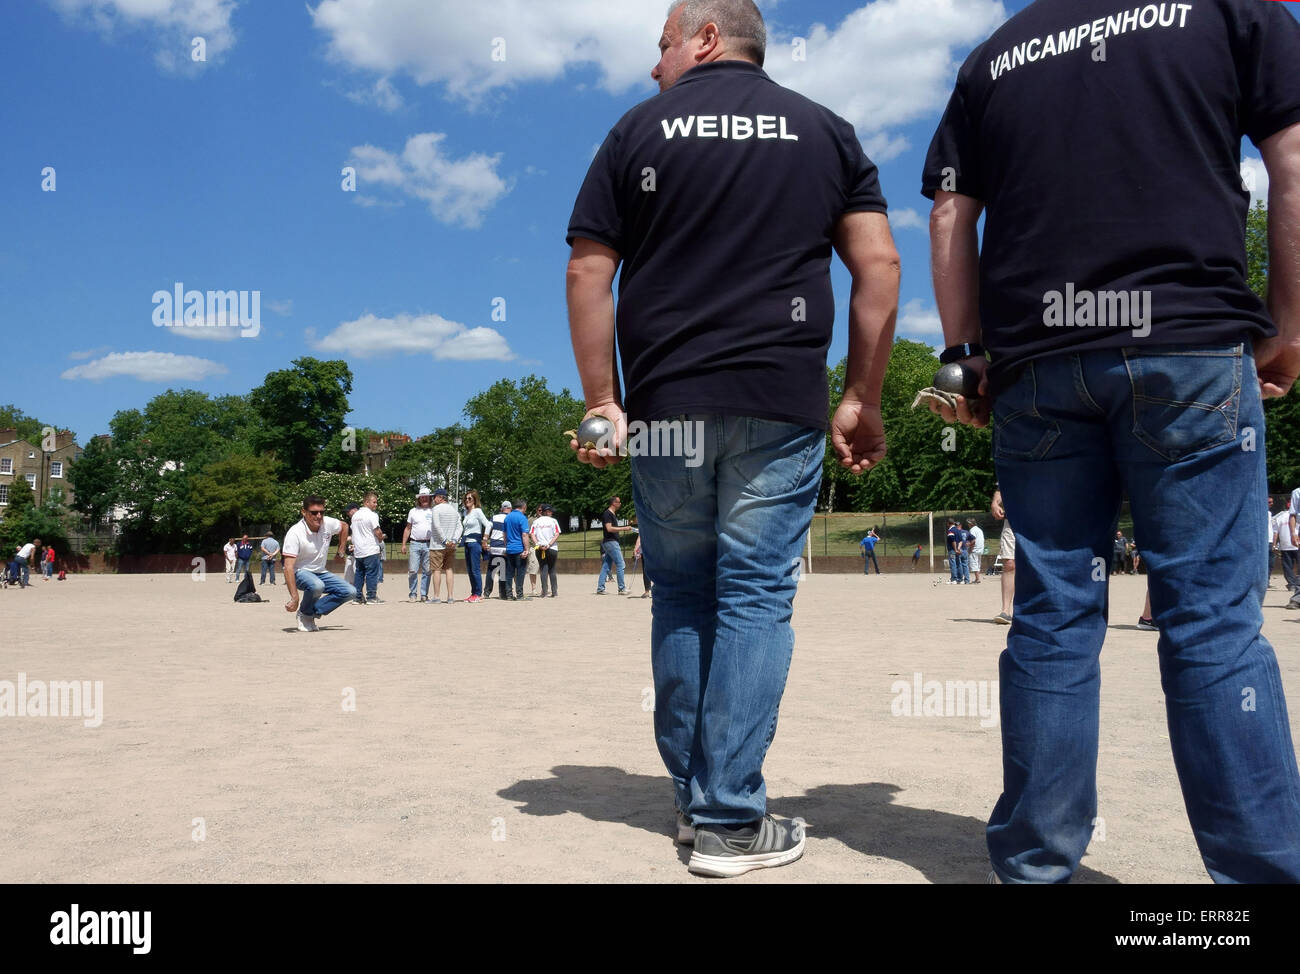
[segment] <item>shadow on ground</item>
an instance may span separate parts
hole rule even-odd
[[[825,785],[813,789],[802,796],[771,799],[769,811],[779,816],[804,818],[810,838],[834,838],[864,855],[896,860],[918,870],[932,883],[983,883],[989,871],[984,820],[894,803],[899,786],[877,782],[848,785]],[[552,816],[574,812],[594,821],[619,823],[672,839],[672,791],[665,777],[629,774],[620,768],[564,765],[551,768],[552,778],[523,780],[498,792],[501,798],[524,804],[517,811],[527,815]],[[1084,883],[1116,883],[1114,878],[1081,865],[1073,880]],[[870,872],[865,869],[861,879],[871,880]]]

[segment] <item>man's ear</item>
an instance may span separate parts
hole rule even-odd
[[[706,61],[715,53],[721,45],[721,35],[716,24],[709,22],[702,29],[701,34],[697,34],[699,47],[694,55],[694,60],[698,63]]]

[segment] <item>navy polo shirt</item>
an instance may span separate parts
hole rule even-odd
[[[832,333],[834,304],[829,273],[834,227],[844,214],[857,211],[886,212],[875,167],[864,153],[851,125],[825,108],[779,85],[751,62],[728,60],[695,66],[670,89],[634,107],[614,126],[596,155],[578,195],[566,239],[587,238],[616,250],[622,259],[617,316],[617,337],[623,369],[625,407],[631,420],[652,420],[693,412],[756,416],[826,429],[828,408],[826,356]]]
[[[1300,119],[1300,26],[1283,3],[1254,0],[1199,0],[1146,4],[1128,0],[1037,0],[1000,27],[964,64],[926,160],[921,192],[932,200],[940,189],[982,200],[987,205],[980,265],[980,317],[995,390],[1005,385],[1017,367],[1040,356],[1095,348],[1168,344],[1230,344],[1276,334],[1271,318],[1247,285],[1244,228],[1250,197],[1239,171],[1242,136],[1257,144]]]

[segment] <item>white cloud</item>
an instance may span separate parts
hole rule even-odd
[[[912,208],[891,208],[888,214],[891,227],[895,229],[915,229],[928,230],[928,219]]]
[[[1267,207],[1268,201],[1269,178],[1262,159],[1257,157],[1247,157],[1242,160],[1241,169],[1243,184],[1251,194],[1251,207],[1253,208],[1257,202],[1262,201]]]
[[[293,309],[293,299],[286,299],[284,300],[268,300],[266,303],[268,309],[278,315],[286,317],[292,315]]]
[[[109,351],[109,347],[100,347],[95,349],[77,350],[73,351],[68,354],[69,359],[75,361],[81,361],[105,354]]]
[[[400,314],[392,318],[382,318],[369,314],[352,321],[345,322],[314,344],[318,351],[358,358],[368,358],[397,353],[411,355],[428,354],[439,360],[472,361],[489,360],[502,361],[515,359],[505,338],[496,330],[485,327],[469,327],[434,314],[416,315]]]
[[[353,90],[345,93],[345,97],[357,104],[372,104],[389,113],[394,112],[403,107],[405,103],[401,95],[387,77],[380,77],[370,88]]]
[[[235,8],[235,0],[48,0],[70,22],[89,25],[110,36],[120,30],[144,30],[156,35],[155,62],[167,71],[192,70],[217,59],[234,45],[235,37],[231,24],[231,16]],[[206,62],[192,61],[192,40],[196,36],[204,39]]]
[[[193,356],[151,351],[139,352],[111,353],[99,359],[68,369],[61,374],[61,378],[69,380],[89,380],[96,381],[109,378],[127,377],[150,382],[195,381],[227,373],[227,368],[219,363]]]
[[[446,224],[475,228],[481,225],[486,212],[512,188],[498,175],[497,168],[502,156],[473,153],[457,160],[443,154],[444,133],[429,132],[412,135],[399,155],[369,144],[353,147],[348,163],[356,169],[358,181],[372,187],[385,187],[425,202],[435,219]],[[373,205],[379,201],[367,195],[362,205]]]
[[[665,0],[619,0],[617,16],[611,15],[608,0],[503,0],[477,5],[445,0],[324,0],[311,12],[315,26],[327,36],[330,54],[345,65],[385,77],[402,72],[421,85],[443,85],[450,96],[475,104],[487,95],[523,83],[558,81],[574,66],[595,65],[601,88],[616,94],[636,87],[653,94],[649,73],[658,56],[655,48],[668,4]],[[935,114],[946,102],[962,55],[1004,21],[1007,14],[1000,0],[873,0],[850,13],[835,28],[816,23],[803,29],[789,17],[770,17],[766,70],[776,80],[822,103],[853,123],[873,160],[882,161],[898,156],[910,146],[897,128]],[[793,38],[806,40],[806,61],[793,61]],[[492,60],[495,39],[505,40],[504,60]]]
[[[927,307],[923,299],[912,299],[905,304],[900,312],[896,330],[898,334],[910,336],[935,336],[942,337],[942,327],[937,308]]]
[[[769,38],[766,70],[776,80],[829,107],[855,126],[869,155],[877,162],[896,157],[910,145],[895,129],[934,114],[946,104],[961,58],[968,49],[984,39],[1007,18],[1005,9],[999,0],[876,0],[851,12],[835,29],[816,23],[804,33],[807,60],[794,61],[790,36]]]
[[[557,80],[572,66],[591,63],[598,68],[602,88],[620,93],[639,83],[649,85],[649,72],[658,59],[656,48],[668,5],[667,0],[619,0],[616,14],[607,0],[501,0],[476,4],[450,0],[324,0],[310,12],[315,26],[327,35],[330,56],[352,67],[384,75],[404,72],[420,85],[443,84],[451,95],[473,103],[492,91],[520,83]]]

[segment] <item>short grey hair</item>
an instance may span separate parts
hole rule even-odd
[[[762,14],[752,0],[676,0],[669,8],[668,17],[680,9],[682,13],[680,22],[684,38],[691,38],[710,22],[716,24],[722,37],[734,42],[734,53],[753,61],[761,67],[765,63],[766,31]]]

